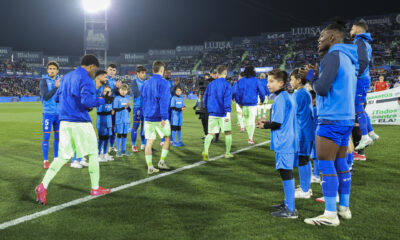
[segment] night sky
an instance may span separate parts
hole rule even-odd
[[[347,19],[362,16],[379,15],[397,12],[400,8],[400,2],[395,5],[395,1],[373,1],[373,5],[368,4],[369,1],[332,1],[323,1],[249,0],[112,0],[112,4],[108,11],[110,36],[110,48],[109,55],[118,55],[122,52],[145,52],[149,49],[166,48],[173,48],[177,45],[187,45],[200,44],[208,40],[229,40],[234,36],[247,36],[258,35],[262,32],[289,31],[291,27],[308,26],[315,26],[336,16],[341,16]],[[42,51],[47,55],[83,55],[83,37],[84,13],[81,0],[2,0],[0,4],[0,46],[11,46],[14,50],[31,51]]]

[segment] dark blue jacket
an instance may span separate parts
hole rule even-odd
[[[145,80],[140,80],[136,75],[135,77],[131,82],[131,87],[133,99],[133,104],[134,108],[141,108],[143,105],[141,94]]]
[[[232,88],[230,84],[223,78],[219,78],[209,83],[204,95],[204,105],[207,109],[210,116],[221,117],[226,117],[227,112],[231,112],[232,96]]]
[[[162,78],[162,76],[157,74],[153,74],[153,76],[144,83],[141,95],[143,103],[143,112],[145,121],[155,122],[159,122],[163,120],[165,121],[169,119],[169,113],[170,97],[171,99],[169,84],[166,80]]]
[[[263,86],[261,81],[254,77],[248,78],[242,77],[237,83],[236,93],[236,97],[235,99],[238,104],[244,106],[257,106],[258,102],[258,95],[260,98],[260,100],[262,104],[265,100],[266,91],[265,93],[265,87]]]
[[[319,78],[312,83],[314,89],[317,95],[316,104],[319,119],[336,120],[355,120],[355,106],[354,104],[356,91],[358,67],[357,46],[352,44],[335,44],[330,48],[328,53],[322,58],[319,73]]]
[[[372,50],[371,46],[369,42],[372,42],[373,40],[370,33],[363,33],[356,36],[353,43],[357,45],[358,48],[357,51],[359,63],[359,70],[358,77],[359,79],[363,79],[367,78],[370,79],[369,67],[372,61]]]
[[[96,89],[94,84],[87,71],[83,67],[78,67],[77,69],[65,75],[60,82],[60,86],[57,91],[56,96],[56,102],[59,102],[59,117],[60,121],[77,122],[92,122],[88,112],[91,108],[99,106],[106,103],[103,98],[96,98]]]

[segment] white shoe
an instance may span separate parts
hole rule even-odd
[[[73,168],[82,168],[82,165],[77,161],[75,161],[71,163],[70,167]]]
[[[106,159],[108,161],[114,161],[114,160],[113,156],[112,156],[107,153],[103,155],[104,159]]]
[[[109,151],[107,152],[112,153],[116,153],[117,151],[118,150],[114,147],[110,147]]]
[[[355,147],[355,150],[358,150],[363,149],[369,145],[370,145],[374,142],[373,141],[368,135],[366,135],[362,137],[358,145],[358,146]]]
[[[321,183],[321,181],[320,177],[316,177],[313,175],[312,174],[311,183]]]
[[[295,198],[302,199],[307,199],[311,198],[312,194],[312,190],[310,189],[306,192],[305,192],[300,188],[299,188],[295,190]]]
[[[141,150],[145,150],[146,145],[142,144],[141,144],[140,148]]]
[[[374,131],[370,131],[372,132],[368,133],[368,136],[374,141],[379,140],[380,136],[379,138],[379,134],[378,136]]]
[[[349,207],[340,206],[339,204],[338,210],[338,214],[341,218],[346,219],[351,219],[352,217],[351,211],[350,211]]]
[[[78,163],[83,167],[88,167],[89,165],[86,160],[86,158],[82,158],[82,160]]]
[[[100,162],[106,162],[109,160],[106,159],[104,154],[100,154],[98,160]]]
[[[335,227],[340,225],[340,223],[339,219],[337,215],[334,217],[329,217],[325,215],[321,215],[314,218],[308,218],[303,221],[308,224],[320,226],[320,225],[333,226]]]
[[[166,165],[165,161],[161,160],[160,160],[158,164],[158,168],[160,169],[167,170],[171,169]]]
[[[153,167],[148,167],[148,174],[151,174],[159,172],[159,170]]]

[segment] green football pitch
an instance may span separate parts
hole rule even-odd
[[[271,217],[271,205],[280,203],[283,198],[282,182],[275,168],[274,154],[269,149],[269,144],[248,148],[246,133],[239,133],[239,126],[233,125],[233,151],[244,149],[232,159],[221,158],[204,164],[192,165],[201,161],[202,141],[202,126],[192,108],[194,102],[187,101],[188,109],[185,113],[182,134],[185,147],[176,148],[172,147],[166,161],[171,167],[182,171],[141,182],[134,186],[32,219],[0,230],[0,239],[208,239],[399,239],[400,233],[399,221],[400,149],[400,126],[375,126],[375,130],[382,138],[366,150],[368,160],[364,162],[356,161],[350,201],[353,219],[341,221],[341,225],[335,228],[310,226],[303,222],[304,218],[317,216],[323,212],[324,205],[313,200],[321,195],[320,184],[312,184],[314,194],[312,199],[301,199],[296,201],[300,219],[280,219]],[[37,205],[33,188],[41,181],[45,173],[42,164],[41,142],[42,136],[41,103],[2,103],[0,110],[0,224],[8,222],[88,196],[90,189],[89,169],[72,169],[66,164],[48,187],[48,206]],[[114,162],[101,163],[101,186],[113,188],[148,178],[143,151],[129,157],[117,158]],[[225,152],[224,135],[220,142],[211,145],[209,157],[217,157]],[[261,143],[269,140],[270,131],[256,129],[255,143]],[[157,163],[160,153],[158,142],[153,162]],[[298,185],[298,173],[295,169],[295,175]],[[233,124],[237,118],[233,113]],[[192,166],[187,169],[180,169],[186,166]],[[51,147],[49,157],[53,156]],[[94,112],[91,119],[95,120]],[[129,150],[131,145],[128,139]]]

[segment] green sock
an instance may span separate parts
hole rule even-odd
[[[255,127],[254,125],[250,125],[247,127],[247,131],[248,133],[249,139],[253,139]]]
[[[96,154],[91,154],[93,155],[89,155],[89,164],[88,169],[89,171],[92,188],[93,189],[98,189],[99,187],[100,169],[98,159],[98,155]]]
[[[163,160],[164,161],[169,151],[169,150],[162,149],[161,156],[160,160]]]
[[[204,151],[207,155],[208,153],[208,152],[211,142],[213,138],[213,136],[211,135],[207,135],[204,142]]]
[[[42,182],[45,188],[47,189],[48,185],[53,178],[54,178],[57,173],[67,161],[68,160],[61,159],[59,156],[59,158],[51,163],[48,170],[47,171],[44,178]]]
[[[231,134],[229,135],[225,135],[226,151],[226,155],[229,155],[230,153],[232,142],[232,136]]]
[[[146,162],[148,167],[152,167],[153,166],[152,161],[152,155],[145,155]]]

